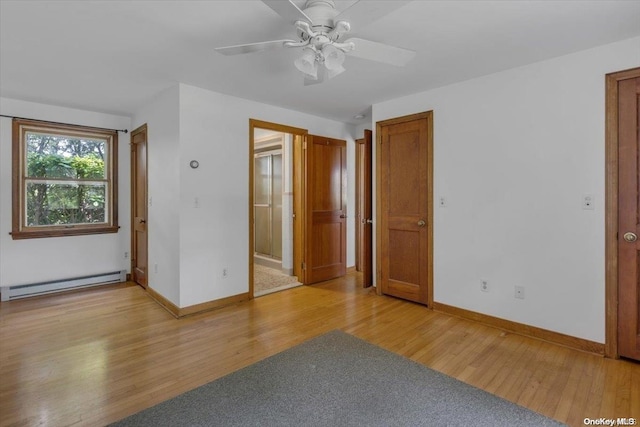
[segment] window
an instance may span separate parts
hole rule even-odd
[[[62,125],[14,118],[13,125],[13,216],[12,239],[21,239],[117,232],[117,131],[113,131],[70,125]]]

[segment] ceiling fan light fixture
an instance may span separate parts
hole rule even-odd
[[[324,64],[328,72],[328,77],[331,78],[345,71],[345,69],[342,64],[343,64],[345,59],[345,55],[343,51],[330,44],[326,44],[322,49],[322,54],[324,58]]]
[[[332,69],[327,68],[327,72],[328,78],[332,78],[347,70],[344,67],[340,66],[340,67]]]
[[[318,64],[316,60],[316,53],[311,49],[304,49],[302,55],[297,59],[294,62],[295,67],[304,74],[308,78],[315,80],[317,80]]]

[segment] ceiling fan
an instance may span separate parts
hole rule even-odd
[[[319,83],[327,78],[331,78],[345,71],[343,63],[347,55],[404,67],[415,55],[414,51],[354,37],[346,39],[346,35],[367,25],[409,2],[397,0],[388,2],[359,0],[343,11],[337,11],[334,0],[307,0],[304,9],[300,9],[292,0],[261,0],[268,6],[285,19],[294,25],[298,39],[277,40],[223,47],[215,48],[217,52],[226,55],[234,55],[283,48],[302,48],[302,55],[293,63],[305,76],[305,85]]]

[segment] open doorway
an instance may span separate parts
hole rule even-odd
[[[296,257],[294,233],[296,217],[294,203],[294,146],[307,131],[276,124],[250,120],[250,151],[251,161],[250,190],[251,197],[250,216],[250,294],[255,297],[302,285],[298,279],[294,261]]]
[[[261,128],[254,128],[254,183],[253,187],[254,195],[254,248],[254,296],[259,296],[301,285],[293,274],[293,189],[292,185],[293,171],[293,135],[289,133],[279,132]]]

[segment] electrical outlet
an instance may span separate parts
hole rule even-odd
[[[518,299],[525,299],[525,288],[522,286],[515,286],[515,293],[514,297]]]
[[[222,271],[222,278],[225,279],[228,277],[228,268],[223,268]]]
[[[447,206],[445,197],[443,196],[442,195],[439,199],[439,206],[441,207],[445,207]]]
[[[128,259],[129,257],[129,252],[124,252],[124,259]]]
[[[485,292],[489,292],[489,285],[487,280],[481,280],[480,283],[480,287],[481,291]]]

